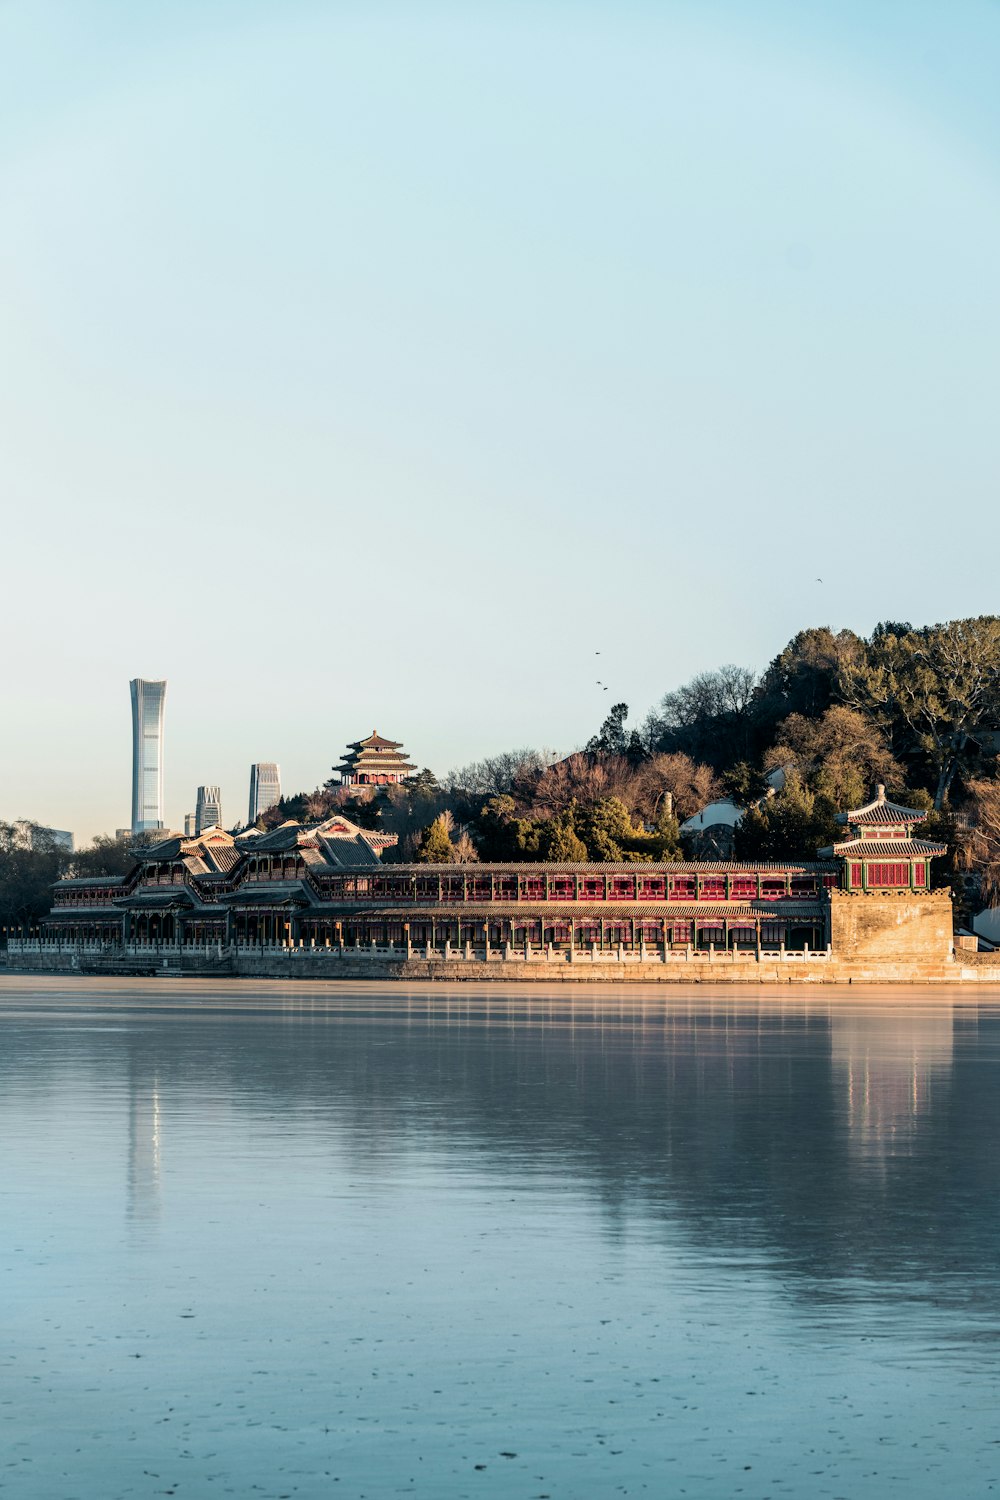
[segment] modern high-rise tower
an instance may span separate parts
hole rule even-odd
[[[166,681],[151,681],[137,678],[130,681],[133,738],[132,791],[132,833],[163,828],[163,742]]]
[[[220,787],[216,786],[200,786],[197,790],[195,821],[195,831],[198,836],[208,828],[221,825],[222,820]]]
[[[253,827],[260,815],[279,802],[281,794],[279,766],[275,763],[261,762],[251,765],[248,822],[248,827]]]

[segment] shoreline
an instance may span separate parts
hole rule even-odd
[[[563,986],[623,985],[811,988],[837,986],[1000,985],[1000,962],[982,963],[983,955],[963,953],[943,963],[850,961],[823,954],[768,956],[717,954],[669,960],[633,958],[601,962],[561,953],[522,959],[457,953],[449,958],[318,952],[291,948],[270,953],[238,953],[186,961],[184,955],[154,953],[140,959],[118,957],[92,958],[68,954],[38,956],[36,963],[23,956],[14,963],[0,964],[0,975],[20,977],[148,979],[299,982],[332,985],[370,981],[382,984],[420,983],[434,985],[501,984]]]

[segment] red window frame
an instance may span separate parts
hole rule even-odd
[[[883,888],[910,888],[910,868],[907,863],[897,862],[878,862],[868,864],[868,885]]]

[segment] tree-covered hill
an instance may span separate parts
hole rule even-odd
[[[679,824],[715,799],[730,797],[745,811],[735,836],[737,856],[748,858],[808,857],[836,836],[835,814],[867,800],[880,782],[894,799],[929,810],[926,832],[949,843],[949,859],[937,862],[939,880],[968,874],[986,899],[1000,898],[1000,617],[985,616],[928,626],[883,621],[868,638],[822,626],[800,631],[761,672],[729,663],[667,690],[641,720],[631,721],[627,704],[616,703],[583,747],[566,756],[528,747],[507,750],[437,777],[427,768],[401,787],[340,787],[335,780],[279,802],[261,821],[270,827],[288,817],[315,822],[338,809],[362,826],[397,834],[398,844],[383,856],[391,860],[668,860],[699,851],[681,839]],[[51,882],[61,874],[118,873],[129,865],[128,840],[101,839],[73,856],[55,846],[35,824],[0,824],[0,925],[32,925],[48,910]],[[778,769],[784,785],[770,788],[766,776]]]

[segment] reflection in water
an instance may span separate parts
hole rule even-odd
[[[195,1492],[370,1494],[582,1496],[675,1489],[702,1496],[938,1494],[944,1472],[955,1492],[974,1493],[995,1474],[991,1411],[997,1400],[1000,1023],[993,1001],[955,1007],[927,993],[908,1008],[829,993],[806,999],[607,989],[555,994],[499,989],[322,991],[315,987],[101,983],[18,992],[0,987],[0,1186],[12,1207],[1,1261],[15,1291],[10,1367],[24,1379],[0,1422],[34,1431],[32,1377],[44,1368],[47,1434],[24,1451],[27,1497],[63,1493],[63,1471],[83,1496],[158,1491],[147,1475],[180,1466]]]
[[[831,1010],[830,1019],[835,1091],[844,1090],[850,1147],[863,1157],[874,1158],[910,1154],[915,1148],[918,1131],[935,1110],[946,1111],[952,1071],[954,1019],[950,1009],[902,1011],[898,1009],[869,1012]]]
[[[150,1225],[158,1221],[160,1210],[160,1172],[161,1120],[158,1076],[154,1067],[151,1077],[145,1078],[130,1069],[129,1096],[127,1216],[138,1224]]]

